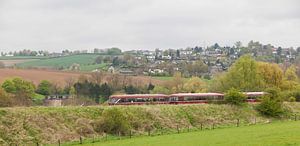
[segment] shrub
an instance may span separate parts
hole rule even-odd
[[[262,99],[261,103],[257,106],[257,110],[262,114],[268,116],[274,117],[278,117],[283,114],[284,114],[284,111],[282,99],[280,96],[280,90],[276,88],[270,88],[266,90],[268,94],[262,97]]]
[[[103,112],[101,119],[94,123],[95,131],[98,132],[105,132],[111,134],[118,134],[119,132],[122,134],[124,134],[128,132],[130,128],[129,122],[128,121],[125,116],[120,109],[116,108],[110,108],[112,109],[108,109]]]
[[[242,105],[244,102],[245,104],[246,96],[238,90],[233,88],[231,88],[231,89],[227,91],[224,97],[225,101],[230,104],[237,105]]]

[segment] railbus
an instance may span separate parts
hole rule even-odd
[[[178,93],[169,95],[161,94],[132,94],[118,95],[114,95],[110,96],[108,101],[109,105],[132,105],[153,104],[203,104],[211,102],[220,102],[224,101],[224,94],[220,93]],[[266,93],[262,92],[244,92],[244,93],[247,97],[247,102],[257,102],[257,98],[264,95]]]

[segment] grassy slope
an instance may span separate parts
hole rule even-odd
[[[146,133],[145,128],[151,126],[154,131],[162,127],[166,130],[174,130],[178,126],[183,129],[188,126],[192,128],[199,128],[202,123],[205,128],[211,127],[213,122],[219,127],[231,127],[235,125],[236,119],[240,119],[242,125],[247,125],[253,123],[255,117],[257,123],[264,123],[270,120],[264,117],[262,117],[254,110],[252,106],[242,108],[226,105],[204,104],[206,105],[159,105],[137,106],[104,106],[82,107],[42,107],[20,108],[0,108],[0,145],[22,143],[30,141],[38,141],[41,143],[56,143],[58,139],[62,140],[64,142],[73,140],[77,140],[79,136],[91,137],[102,133],[96,133],[93,124],[96,121],[101,119],[102,112],[109,109],[114,108],[120,109],[132,127],[133,133]],[[289,105],[296,110],[293,112],[299,112],[300,108],[300,104]]]
[[[88,69],[92,70],[98,67],[99,66],[85,67],[83,66],[91,65],[93,64],[95,60],[99,55],[97,54],[81,54],[79,55],[74,55],[62,57],[46,59],[35,61],[27,62],[19,64],[17,65],[20,67],[26,67],[24,68],[31,67],[42,67],[57,68],[62,67],[67,68],[73,64],[74,63],[80,64],[84,69],[84,70]]]
[[[299,121],[295,122],[279,122],[271,124],[249,126],[234,128],[230,128],[210,130],[195,132],[185,133],[151,137],[145,137],[130,139],[110,141],[106,142],[91,144],[92,143],[83,145],[84,146],[92,145],[95,146],[121,146],[119,145],[126,146],[190,146],[201,145],[206,146],[210,145],[219,146],[257,146],[297,145],[300,145],[300,122]]]

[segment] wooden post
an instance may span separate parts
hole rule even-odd
[[[80,138],[80,144],[83,144],[81,135]]]
[[[120,140],[121,140],[121,132],[119,131],[118,135]]]
[[[201,123],[201,130],[203,130],[203,123]]]
[[[180,133],[178,124],[177,127],[177,133]]]
[[[148,136],[150,136],[151,135],[150,128],[148,130]]]
[[[62,145],[61,144],[60,138],[58,141],[58,146]]]
[[[37,142],[36,141],[36,145],[39,146],[39,143]]]
[[[190,131],[189,126],[187,127],[188,133]]]
[[[254,123],[255,125],[256,123],[256,118],[255,116]]]
[[[213,129],[215,129],[215,123],[213,123],[212,128]]]
[[[238,118],[237,120],[237,124],[236,122],[237,127],[239,127],[240,120]]]
[[[161,135],[163,135],[163,128],[161,126]]]
[[[132,131],[130,129],[129,135],[131,139],[132,137]]]
[[[297,115],[295,114],[294,116],[294,120],[297,121]]]
[[[95,136],[93,136],[93,140],[92,143],[95,143]]]
[[[105,134],[105,140],[107,141],[108,140],[108,136],[106,132]]]

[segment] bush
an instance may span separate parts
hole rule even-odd
[[[224,97],[225,101],[230,104],[237,105],[241,105],[245,103],[246,97],[245,95],[238,90],[237,89],[231,88],[231,89],[227,91]]]
[[[95,123],[94,125],[96,133],[97,132],[103,132],[111,134],[118,134],[119,132],[122,134],[124,134],[128,132],[130,128],[129,122],[128,121],[125,116],[120,109],[116,108],[112,108],[104,111],[102,115],[102,118],[96,122]]]
[[[268,94],[262,97],[262,99],[261,103],[257,106],[257,110],[262,114],[268,116],[274,117],[278,117],[283,114],[284,114],[284,111],[282,99],[280,96],[280,90],[276,88],[271,88],[266,90]]]

